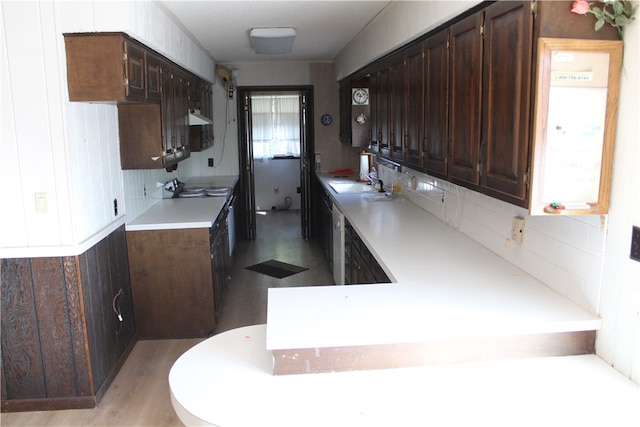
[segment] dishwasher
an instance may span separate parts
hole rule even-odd
[[[332,260],[334,281],[336,285],[345,285],[345,238],[344,215],[338,208],[335,203],[333,203],[332,210],[332,221],[333,225],[332,232]]]

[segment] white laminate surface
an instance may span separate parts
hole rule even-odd
[[[198,228],[208,228],[213,225],[218,215],[224,206],[227,198],[221,197],[203,197],[201,198],[186,198],[163,199],[157,203],[126,226],[126,231],[160,230],[175,229]]]
[[[601,327],[601,320],[455,229],[449,227],[441,221],[402,197],[395,201],[369,202],[366,194],[336,194],[327,184],[335,179],[325,176],[320,176],[335,202],[395,284],[387,284],[326,287],[276,288],[269,289],[267,323],[267,349],[305,348],[446,340],[596,330]]]
[[[126,231],[162,230],[173,229],[202,228],[208,228],[212,226],[225,204],[227,197],[201,197],[199,198],[179,198],[163,199],[132,221],[126,224]],[[238,176],[222,176],[220,177],[201,177],[190,179],[185,186],[228,187],[233,188],[238,180]]]
[[[594,355],[513,360],[509,361],[440,365],[411,368],[272,376],[272,354],[265,347],[266,334],[264,324],[236,329],[211,337],[184,353],[174,364],[168,377],[173,406],[184,425],[214,425],[222,427],[385,427],[392,426],[411,427],[426,426],[449,427],[475,426],[510,427],[561,427],[572,426],[595,427],[607,426],[628,427],[640,425],[639,392],[638,387]]]

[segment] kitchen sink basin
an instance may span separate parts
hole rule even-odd
[[[373,190],[372,186],[366,183],[358,182],[332,182],[328,184],[337,193],[365,193],[372,192]]]
[[[375,201],[393,201],[397,199],[397,196],[392,194],[386,193],[376,193],[372,194],[368,194],[363,197],[368,201],[374,202]]]

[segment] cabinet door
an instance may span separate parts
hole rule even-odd
[[[380,88],[378,72],[373,71],[370,75],[370,117],[371,125],[370,148],[372,152],[377,153],[379,152],[379,144],[380,122],[378,107],[378,101]]]
[[[531,91],[532,26],[533,18],[528,2],[498,2],[488,7],[485,12],[483,108],[484,116],[482,127],[483,154],[481,183],[485,193],[517,205],[526,206],[527,192],[525,180],[528,165]]]
[[[200,110],[201,114],[209,119],[213,119],[212,96],[211,84],[204,80],[200,79],[196,79],[192,81],[190,91],[191,95],[189,101],[189,107]],[[202,151],[212,146],[213,142],[213,124],[206,125],[189,126],[189,130],[190,138],[189,143],[191,152],[197,152]]]
[[[147,52],[145,55],[146,81],[146,99],[149,101],[154,101],[161,102],[161,87],[162,83],[161,78],[161,60],[156,56]]]
[[[339,100],[340,106],[339,115],[340,119],[339,130],[340,141],[351,146],[351,83],[349,77],[339,82]]]
[[[449,62],[448,35],[448,30],[444,30],[426,39],[425,45],[425,104],[424,115],[426,144],[424,156],[424,169],[430,174],[445,178],[447,174],[448,121]]]
[[[390,156],[390,142],[389,138],[390,130],[390,117],[389,113],[390,109],[390,90],[391,78],[390,80],[391,71],[390,67],[385,66],[380,69],[378,73],[378,92],[376,101],[377,105],[378,137],[377,136],[379,153],[385,156]]]
[[[406,79],[405,74],[406,68],[404,59],[404,55],[399,55],[392,64],[390,71],[390,112],[390,139],[391,157],[402,162],[404,158],[404,136],[404,117],[406,109],[405,102],[407,96],[405,84]]]
[[[179,161],[188,158],[190,154],[190,139],[189,120],[188,115],[191,81],[190,77],[185,73],[179,70],[174,70],[174,94],[173,98],[174,108],[174,131],[177,143],[176,148],[176,159]]]
[[[424,114],[425,92],[424,43],[421,43],[407,50],[407,77],[406,81],[407,91],[407,105],[405,119],[405,156],[407,164],[412,167],[421,170],[423,167],[424,137],[424,128],[425,118]]]
[[[451,181],[473,189],[479,186],[479,154],[481,130],[482,86],[482,43],[481,30],[483,13],[480,12],[466,18],[450,27],[450,94],[449,115],[450,119],[449,128],[449,155],[448,176]]]
[[[200,95],[201,93],[201,111],[204,116],[212,120],[213,120],[213,100],[212,87],[210,83],[206,81],[202,81],[201,84]],[[214,141],[213,124],[209,124],[202,126],[203,132],[204,148],[208,148],[212,146]]]
[[[137,100],[144,101],[146,95],[145,90],[145,83],[144,50],[136,44],[128,40],[123,41],[124,59],[125,94],[128,100]]]
[[[172,230],[129,231],[126,236],[128,249],[134,314],[139,339],[185,338],[206,337],[213,332],[215,325],[215,314],[210,244],[210,234],[208,229],[170,229]],[[158,248],[162,248],[163,256],[158,256]]]
[[[162,89],[161,98],[161,115],[163,158],[164,168],[176,163],[176,148],[177,144],[174,132],[173,119],[174,115],[173,92],[173,81],[174,77],[172,69],[168,66],[164,65],[161,70]]]

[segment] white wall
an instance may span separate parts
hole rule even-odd
[[[314,115],[313,119],[315,152],[321,154],[322,162],[322,171],[327,172],[331,170],[358,166],[358,149],[346,146],[340,143],[339,134],[339,117],[338,86],[335,76],[334,63],[287,62],[283,63],[258,62],[225,64],[229,68],[237,70],[237,86],[246,86],[312,85],[314,89]],[[237,95],[233,100],[229,100],[226,92],[218,84],[214,88],[214,129],[215,141],[213,147],[200,153],[193,153],[188,161],[189,170],[183,173],[193,176],[237,175],[239,171],[238,161],[237,108]],[[334,120],[330,126],[321,125],[318,118],[325,113],[331,114]],[[207,166],[207,158],[214,158],[215,167],[211,168]],[[181,163],[178,169],[184,171],[188,169]]]
[[[445,204],[437,197],[438,191],[412,196],[418,203],[439,217],[579,304],[601,316],[604,324],[597,337],[596,353],[637,383],[640,379],[640,263],[629,259],[630,241],[632,225],[640,225],[640,141],[638,100],[640,96],[638,81],[640,44],[639,25],[637,19],[626,29],[624,63],[620,93],[618,127],[614,159],[610,210],[608,216],[560,217],[529,217],[524,210],[448,183],[440,182],[440,187],[445,190]],[[336,63],[337,74],[345,76],[407,41],[416,37],[479,2],[453,2],[413,2],[393,3],[341,53]],[[523,215],[526,220],[525,242],[522,247],[516,245],[506,248],[505,241],[514,215]],[[431,178],[417,174],[427,181]]]
[[[291,197],[291,203],[290,209],[298,211],[301,207],[300,194],[297,193],[297,189],[300,185],[300,159],[254,159],[255,187],[255,201],[257,210],[271,210],[274,206],[278,209],[285,209],[285,197]],[[276,195],[275,188],[278,189]]]
[[[137,194],[142,194],[144,186],[153,187],[157,174],[146,171],[129,173],[125,180],[120,169],[117,109],[113,104],[69,103],[66,81],[66,61],[63,32],[123,31],[203,77],[213,80],[214,62],[155,2],[59,1],[0,2],[2,26],[2,164],[1,180],[8,185],[0,212],[0,219],[5,225],[0,235],[0,257],[19,257],[74,255],[83,252],[123,223],[126,213],[148,207],[156,201],[151,195],[135,200]],[[35,193],[47,193],[47,213],[36,213]],[[132,196],[126,196],[125,185],[133,187]],[[114,214],[113,200],[118,199],[118,215]]]

